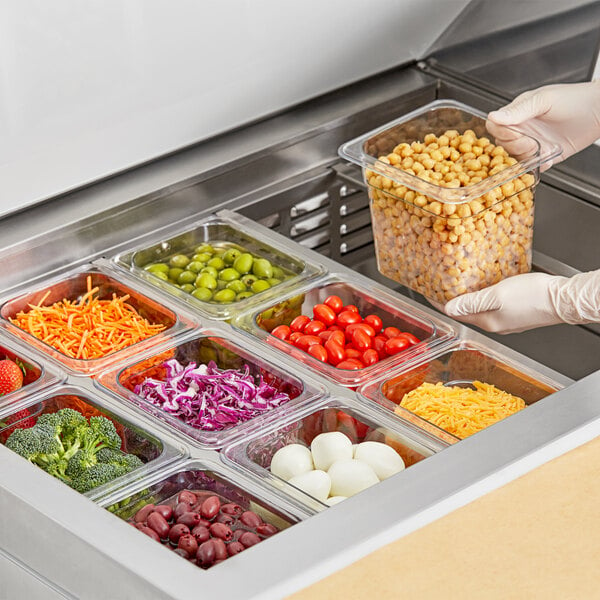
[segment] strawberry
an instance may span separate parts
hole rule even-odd
[[[3,429],[0,433],[0,442],[4,444],[14,430],[18,428],[22,429],[26,429],[34,426],[37,420],[33,417],[28,409],[23,409],[11,415],[10,415],[3,420],[5,421],[0,421],[0,429]],[[19,420],[18,426],[8,427],[11,423],[17,423]]]
[[[23,383],[23,370],[13,361],[9,359],[0,360],[0,396],[1,396],[19,389]]]

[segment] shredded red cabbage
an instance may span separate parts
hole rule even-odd
[[[266,412],[290,400],[288,395],[267,384],[259,374],[257,385],[246,364],[242,370],[220,370],[212,360],[207,365],[191,362],[185,367],[174,358],[163,363],[167,373],[165,381],[149,378],[134,387],[134,392],[149,402],[174,415],[192,427],[207,431],[218,431],[226,429]]]

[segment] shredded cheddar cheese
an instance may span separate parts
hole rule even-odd
[[[503,391],[490,384],[474,381],[475,390],[454,386],[445,386],[440,382],[435,384],[425,383],[405,394],[399,406],[406,409],[461,439],[465,438],[504,418],[521,410],[525,407],[525,402],[520,398]]]

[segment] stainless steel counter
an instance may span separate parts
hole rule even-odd
[[[526,410],[415,465],[408,470],[324,512],[312,516],[226,563],[205,572],[168,553],[108,512],[1,447],[0,462],[3,475],[0,490],[2,545],[13,563],[23,563],[40,578],[53,582],[55,593],[85,598],[188,598],[192,594],[230,598],[279,597],[309,583],[584,441],[600,432],[599,376],[600,336],[594,328],[549,328],[542,333],[500,338],[500,342],[442,318],[467,339],[477,340],[514,361],[567,386]],[[351,267],[355,281],[374,286],[365,274],[390,284],[375,273],[366,195],[335,154],[339,143],[437,97],[453,97],[486,111],[500,104],[501,99],[477,89],[470,89],[412,67],[393,71],[306,104],[268,120],[228,134],[136,170],[0,220],[0,288],[4,298],[25,281],[36,281],[155,238],[160,228],[177,221],[195,222],[222,207],[240,212],[298,242],[313,260],[334,271]],[[553,244],[554,221],[566,210],[564,220],[581,242],[597,249],[597,238],[584,237],[599,230],[600,209],[585,197],[578,197],[567,181],[550,174],[537,191],[539,217],[535,244],[538,268],[557,270],[594,267],[569,243]],[[175,434],[140,410],[111,399],[134,423],[169,437]],[[440,317],[413,294],[400,288],[397,300]],[[306,377],[320,378],[283,355],[274,358]],[[93,390],[90,379],[70,374],[69,381]],[[207,451],[186,442],[186,452],[202,458]],[[265,348],[256,351],[273,360],[275,351]],[[353,392],[329,385],[333,392],[353,396]],[[260,489],[260,482],[243,480],[246,485]],[[503,343],[520,347],[521,355]],[[190,319],[204,320],[191,312]],[[576,384],[565,374],[580,379]]]

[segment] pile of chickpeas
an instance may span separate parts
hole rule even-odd
[[[492,189],[476,199],[460,203],[440,202],[366,168],[365,175],[371,201],[372,222],[379,270],[384,275],[422,294],[430,300],[443,303],[458,295],[484,288],[512,275],[529,272],[531,265],[534,212],[533,201],[534,174],[526,173]],[[517,163],[502,146],[494,145],[487,137],[479,137],[469,128],[461,134],[456,130],[448,129],[439,137],[432,133],[425,135],[423,141],[401,143],[385,156],[378,157],[380,161],[442,188],[459,188],[473,185]]]

